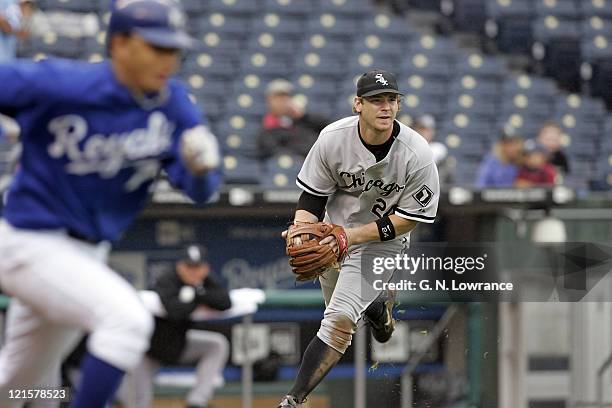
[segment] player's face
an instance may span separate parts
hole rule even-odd
[[[393,128],[393,124],[399,108],[399,96],[394,93],[383,93],[374,96],[359,98],[358,97],[355,106],[356,111],[360,113],[360,119],[368,126],[380,132],[383,132]]]
[[[179,51],[174,49],[170,49],[158,47],[149,44],[137,35],[131,35],[129,36],[118,36],[113,43],[113,59],[116,63],[123,74],[123,79],[130,88],[144,92],[157,92],[161,90],[165,87],[168,80],[178,69],[179,61]]]
[[[189,285],[196,286],[202,284],[205,279],[208,275],[210,268],[208,264],[191,264],[181,261],[177,263],[176,269],[179,276],[183,282]]]

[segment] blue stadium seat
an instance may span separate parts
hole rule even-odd
[[[412,56],[416,54],[423,54],[431,58],[446,59],[449,63],[453,63],[457,60],[458,54],[458,44],[454,39],[441,37],[435,37],[431,35],[424,35],[413,39],[410,43],[408,56]]]
[[[247,45],[247,50],[250,52],[258,52],[280,54],[288,55],[294,52],[296,48],[296,42],[292,37],[287,38],[276,33],[268,32],[261,32],[249,38]]]
[[[598,61],[608,59],[612,59],[612,34],[608,38],[604,35],[597,35],[594,37],[583,40],[581,46],[583,60],[597,64]]]
[[[465,94],[471,95],[484,101],[495,104],[500,97],[500,86],[498,81],[480,78],[470,74],[458,76],[450,85],[450,89],[446,87],[446,92],[454,95]]]
[[[268,32],[285,37],[290,37],[296,39],[303,37],[304,27],[304,23],[302,19],[291,16],[287,16],[275,13],[267,13],[262,16],[253,20],[252,31],[254,33]]]
[[[333,116],[337,119],[348,116],[353,115],[352,110],[353,102],[355,95],[355,89],[352,90],[341,92],[336,99],[333,108]]]
[[[576,19],[580,17],[579,10],[575,1],[573,0],[535,0],[535,13],[539,16],[548,16],[550,15],[568,19]]]
[[[582,118],[587,119],[588,123],[596,123],[600,124],[606,113],[606,109],[604,103],[599,99],[595,99],[574,94],[571,94],[557,100],[555,106],[555,111],[557,115],[562,115],[568,113],[570,113],[581,116]]]
[[[404,53],[404,50],[407,50],[407,44],[405,40],[401,40],[391,37],[384,37],[374,34],[370,34],[363,36],[356,36],[353,41],[351,48],[353,54],[365,53],[364,52],[379,56],[395,56],[396,58]]]
[[[527,112],[523,113],[507,113],[499,116],[495,126],[496,129],[505,129],[507,126],[513,129],[514,133],[519,135],[526,139],[531,139],[536,137],[543,123],[542,117],[537,115],[532,115]],[[497,138],[497,135],[493,136]]]
[[[190,19],[190,31],[197,34],[202,34],[212,32],[220,33],[242,37],[245,37],[251,33],[251,19],[237,15],[225,15],[219,12],[214,12]]]
[[[453,64],[447,60],[447,57],[434,54],[427,54],[419,52],[417,53],[410,53],[402,58],[404,58],[399,64],[400,75],[407,76],[415,74],[421,75],[425,75],[448,81],[452,76],[454,72]]]
[[[497,109],[496,105],[488,101],[466,93],[462,93],[458,94],[451,94],[448,99],[446,112],[450,115],[455,115],[461,113],[467,114],[471,117],[481,119],[492,121],[495,120]]]
[[[489,121],[481,121],[476,118],[473,118],[463,113],[460,113],[455,115],[446,117],[441,125],[441,129],[443,129],[450,134],[456,134],[464,138],[469,137],[467,135],[472,138],[478,138],[486,141],[492,137],[497,137],[501,130],[495,129]]]
[[[303,18],[313,13],[317,8],[315,4],[318,6],[318,0],[265,0],[263,10],[280,15],[293,16],[299,18]]]
[[[425,114],[431,114],[437,117],[442,117],[446,112],[446,101],[442,99],[431,99],[424,96],[408,93],[402,99],[402,110],[397,114],[399,115],[408,114],[413,120],[418,116]]]
[[[214,56],[208,53],[203,52],[198,54],[193,54],[188,57],[182,65],[180,72],[183,76],[188,77],[194,74],[199,74],[206,77],[210,76],[212,78],[230,78],[234,76],[236,72],[236,63],[234,59],[230,57],[218,55]]]
[[[498,57],[493,57],[485,56],[477,52],[473,52],[459,58],[455,69],[458,76],[471,75],[480,79],[488,79],[495,80],[506,76],[506,71],[507,69],[504,60]]]
[[[263,76],[255,74],[249,73],[239,75],[239,76],[232,81],[232,93],[248,93],[252,95],[259,95],[263,96],[267,85],[271,80],[276,79],[276,77],[270,76]]]
[[[368,52],[362,52],[358,53],[351,53],[348,64],[350,72],[355,73],[365,72],[376,68],[387,67],[394,67],[398,66],[399,61],[396,54],[380,54]]]
[[[505,80],[502,86],[502,94],[504,98],[511,97],[518,94],[524,94],[531,98],[544,100],[552,102],[559,92],[553,80],[546,78],[522,74],[509,77]]]
[[[612,0],[582,0],[578,2],[581,9],[582,15],[586,17],[597,16],[604,18],[612,18]]]
[[[261,127],[261,120],[254,120],[240,115],[230,114],[232,115],[219,118],[216,122],[214,129],[215,134],[220,140],[222,150],[225,152],[240,152],[241,155],[253,158],[257,157],[257,148],[256,137]]]
[[[223,172],[226,183],[231,184],[259,184],[262,176],[262,171],[260,163],[257,159],[231,154],[224,156],[223,165]]]
[[[442,12],[451,18],[456,28],[462,31],[481,32],[484,28],[487,17],[486,8],[487,0],[451,0],[442,3]]]
[[[58,57],[78,59],[83,53],[83,46],[82,39],[69,37],[59,36],[52,32],[48,32],[44,37],[31,37],[30,42],[33,50]]]
[[[441,1],[439,0],[407,0],[408,5],[414,8],[431,11],[439,11],[441,6],[440,5]]]
[[[181,0],[181,4],[185,12],[188,16],[192,16],[205,13],[209,10],[208,6],[209,0]]]
[[[340,16],[344,16],[356,18],[360,18],[372,14],[373,8],[370,0],[320,0],[320,12],[334,14]]]
[[[280,153],[275,156],[267,160],[264,164],[264,174],[262,182],[263,187],[268,190],[281,189],[295,189],[295,181],[302,165],[303,159],[294,155],[284,153]]]
[[[363,25],[359,31],[365,33],[378,36],[382,39],[393,39],[405,42],[416,35],[415,29],[410,26],[407,20],[394,15],[379,13],[365,19]]]
[[[319,53],[311,51],[301,52],[295,55],[295,69],[316,75],[327,75],[331,78],[338,78],[343,77],[347,67],[344,60],[333,54],[329,54]]]
[[[415,92],[413,93],[428,95],[445,98],[447,96],[449,87],[449,82],[440,80],[435,76],[431,76],[426,73],[418,73],[420,74],[401,75],[397,77],[399,89],[408,92]]]
[[[534,98],[530,98],[525,94],[515,94],[512,98],[502,99],[499,112],[503,116],[509,116],[515,113],[534,118],[541,118],[542,122],[550,119],[553,112],[550,105]]]
[[[339,57],[346,57],[346,56],[350,50],[349,43],[343,39],[321,33],[316,33],[312,32],[305,36],[302,41],[299,49],[303,52],[307,52],[311,51],[323,54],[331,55],[335,55]]]
[[[602,35],[607,38],[612,38],[612,19],[604,19],[598,16],[591,16],[593,17],[584,18],[582,22],[582,26],[581,28],[584,38],[587,39],[593,38],[598,35]]]
[[[187,85],[190,93],[199,98],[210,98],[221,99],[227,95],[231,91],[232,83],[231,81],[214,80],[210,80],[204,75],[196,73],[190,75],[182,78]]]
[[[202,32],[194,34],[199,42],[197,47],[198,51],[208,53],[214,56],[221,55],[238,57],[244,47],[244,40],[242,36],[233,34],[232,33],[218,32],[213,30],[213,31]]]
[[[251,0],[208,0],[208,9],[212,12],[218,12],[223,14],[227,16],[229,15],[248,16],[252,15],[259,11],[258,2]]]
[[[467,134],[462,136],[454,133],[448,133],[443,130],[437,134],[437,140],[445,144],[448,149],[448,154],[457,157],[463,157],[480,158],[487,154],[488,147],[488,143],[484,140],[481,139],[476,136]]]
[[[534,44],[533,55],[537,61],[542,61],[542,65],[546,74],[555,78],[561,85],[565,89],[574,91],[579,90],[581,81],[580,74],[581,55],[580,44],[580,27],[578,22],[559,19],[553,16],[547,16],[536,20],[533,23]]]
[[[241,62],[241,72],[246,73],[263,74],[278,77],[287,77],[291,72],[291,66],[287,56],[280,54],[257,52],[243,54]]]
[[[267,111],[266,101],[261,99],[257,94],[245,93],[239,93],[231,96],[227,101],[226,108],[228,112],[232,112],[232,114],[241,115],[246,119],[256,121],[261,119]]]
[[[348,41],[360,30],[361,26],[358,19],[339,16],[329,13],[316,13],[311,16],[307,22],[306,33],[325,34],[326,36],[342,38]]]
[[[489,0],[486,5],[488,18],[486,31],[488,36],[494,38],[498,47],[502,52],[511,53],[527,53],[530,49],[532,38],[532,32],[531,21],[534,15],[530,4],[528,0]]]
[[[314,97],[326,95],[336,95],[340,88],[338,83],[336,80],[323,76],[316,76],[306,73],[302,73],[298,71],[292,76],[291,81],[294,84],[296,93],[302,93],[310,97]]]

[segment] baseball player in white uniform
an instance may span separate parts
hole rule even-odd
[[[398,122],[395,118],[401,103],[401,95],[394,75],[383,70],[374,70],[360,76],[352,110],[356,115],[336,121],[325,128],[311,149],[297,178],[297,184],[303,191],[298,203],[294,221],[312,223],[322,220],[345,227],[349,248],[349,256],[341,265],[340,272],[330,269],[320,279],[326,306],[320,329],[305,351],[300,369],[293,387],[280,403],[279,408],[298,407],[338,361],[349,346],[358,321],[363,314],[370,325],[375,339],[380,342],[388,341],[394,329],[392,313],[395,294],[373,288],[372,261],[373,257],[394,257],[407,249],[411,232],[419,222],[433,223],[436,215],[439,196],[439,179],[432,153],[425,139],[412,129]],[[331,236],[320,241],[337,250],[335,238]],[[388,281],[394,272],[390,270],[376,277]]]

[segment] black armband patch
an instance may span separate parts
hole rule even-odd
[[[386,216],[375,221],[378,227],[379,235],[381,241],[388,241],[394,239],[396,236],[395,228],[389,217],[390,216]]]

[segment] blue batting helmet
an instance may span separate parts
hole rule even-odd
[[[183,49],[193,48],[195,41],[186,31],[186,17],[179,3],[174,0],[116,0],[113,4],[107,34],[109,42],[112,35],[117,33],[136,34],[143,38],[147,43],[164,48]]]

